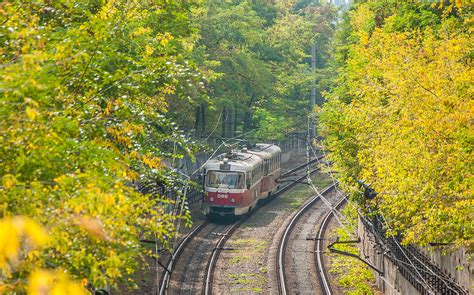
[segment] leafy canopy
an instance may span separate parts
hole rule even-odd
[[[321,113],[322,126],[321,130],[326,137],[326,142],[332,151],[331,155],[347,184],[354,185],[353,178],[361,179],[370,184],[380,194],[371,204],[376,206],[387,219],[394,230],[403,234],[405,241],[424,245],[431,242],[452,243],[471,246],[474,240],[473,183],[473,124],[474,105],[472,99],[474,93],[472,56],[473,44],[469,26],[471,13],[467,8],[450,13],[422,4],[408,2],[401,4],[396,1],[385,1],[383,5],[374,0],[359,5],[350,13],[343,37],[344,48],[340,50],[339,71],[334,90],[327,94],[328,102]]]
[[[184,217],[169,213],[168,206],[173,202],[161,196],[151,196],[138,193],[131,184],[138,180],[142,182],[164,183],[173,176],[164,166],[163,159],[180,157],[193,151],[192,144],[167,117],[169,96],[179,101],[185,94],[187,89],[177,88],[184,81],[200,81],[200,77],[184,58],[194,41],[194,29],[188,24],[195,1],[9,1],[1,3],[2,24],[0,28],[1,58],[0,142],[0,176],[2,180],[0,191],[0,218],[16,215],[30,216],[43,225],[51,238],[37,257],[26,257],[25,262],[0,273],[8,288],[21,287],[23,280],[35,266],[62,269],[76,279],[86,279],[89,289],[113,285],[136,269],[146,253],[139,241],[143,238],[155,238],[166,247],[168,239],[174,235],[174,220]]]

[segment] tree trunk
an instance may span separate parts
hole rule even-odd
[[[257,95],[253,94],[252,95],[248,102],[247,103],[247,109],[245,110],[244,119],[244,133],[249,131],[251,127],[251,123],[252,115],[251,107],[253,104],[256,98],[256,96]]]
[[[237,116],[238,118],[237,113],[237,107],[234,107],[234,121],[233,136],[235,137],[237,134],[237,124],[238,126],[237,121],[238,123]]]
[[[227,123],[226,125],[227,119],[226,108],[224,105],[222,115],[222,129],[221,136],[222,138],[226,138],[226,127]]]
[[[204,137],[206,132],[206,110],[205,105],[203,102],[201,105],[201,137]]]
[[[234,112],[235,114],[235,107],[230,107],[228,111],[229,122],[228,126],[228,130],[227,135],[228,133],[229,138],[233,138],[235,136],[234,131],[235,119]],[[233,109],[234,111],[232,111]]]
[[[201,113],[201,107],[199,106],[197,106],[195,110],[195,118],[194,127],[194,131],[196,138],[199,134],[199,129]]]

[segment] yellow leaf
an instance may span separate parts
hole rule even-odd
[[[19,250],[20,244],[19,233],[15,228],[10,218],[5,218],[0,221],[0,269],[7,271],[9,266],[8,267],[8,262],[16,259]]]
[[[37,110],[33,108],[27,107],[26,109],[26,113],[29,119],[31,120],[35,120],[36,116],[37,118],[38,112]]]
[[[81,216],[77,218],[76,219],[78,224],[86,231],[93,236],[97,238],[102,240],[106,240],[107,239],[106,234],[103,228],[98,219],[92,218],[85,216]]]
[[[54,280],[52,273],[48,272],[49,271],[39,270],[41,271],[36,271],[31,274],[29,278],[28,289],[28,294],[32,295],[49,294]]]
[[[47,243],[48,239],[48,236],[41,226],[40,227],[37,223],[32,220],[28,218],[22,218],[23,226],[24,233],[29,237],[35,246],[41,246]]]
[[[9,189],[16,185],[17,181],[17,180],[14,175],[8,174],[7,174],[3,176],[2,179],[3,186],[7,189]]]
[[[80,295],[87,294],[86,290],[79,284],[70,280],[67,274],[60,272],[52,272],[45,270],[37,270],[32,273],[29,278],[28,283],[28,291],[27,289],[29,295],[43,295],[45,294],[58,295],[75,294]]]
[[[160,42],[161,45],[165,47],[169,42],[169,39],[162,39]]]
[[[145,50],[145,56],[149,56],[153,54],[154,50],[154,48],[148,45],[146,45]]]

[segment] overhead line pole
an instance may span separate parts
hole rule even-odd
[[[311,139],[315,137],[315,124],[314,119],[312,115],[313,110],[316,103],[316,80],[313,80],[312,84],[311,93],[311,103],[310,114],[311,118],[310,135]],[[316,69],[316,44],[313,42],[311,49],[311,71],[314,76]]]

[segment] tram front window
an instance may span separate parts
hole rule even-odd
[[[212,171],[207,172],[206,180],[207,178],[206,184],[208,187],[217,188],[240,189],[244,189],[244,174],[239,172],[230,172]]]

